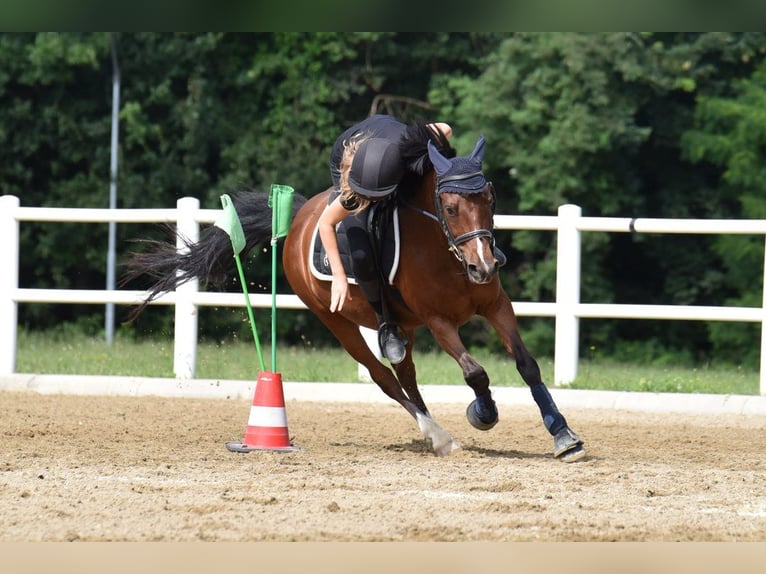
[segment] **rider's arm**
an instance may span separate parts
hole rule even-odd
[[[318,223],[318,228],[321,239],[324,246],[333,275],[330,311],[342,310],[343,304],[346,298],[352,299],[348,291],[347,278],[341,260],[337,240],[336,225],[350,213],[342,204],[339,196],[329,204],[320,216]]]

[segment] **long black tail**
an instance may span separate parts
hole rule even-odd
[[[142,276],[150,277],[154,281],[149,288],[147,298],[130,315],[131,320],[136,318],[150,302],[162,295],[195,278],[199,279],[203,285],[218,286],[223,284],[234,264],[233,251],[229,236],[221,229],[212,225],[203,229],[197,242],[180,237],[186,248],[179,252],[176,247],[176,233],[171,226],[172,240],[141,240],[149,247],[146,251],[133,253],[126,263],[127,271],[119,284],[124,285]],[[240,255],[244,257],[257,244],[270,240],[272,236],[272,210],[268,205],[268,194],[259,192],[241,192],[232,194],[231,198],[239,216],[246,238],[246,247]],[[307,199],[298,194],[293,195],[293,216]]]

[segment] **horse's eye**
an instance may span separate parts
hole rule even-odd
[[[447,206],[445,209],[447,215],[451,216],[455,216],[458,214],[457,213],[454,207],[450,206]]]

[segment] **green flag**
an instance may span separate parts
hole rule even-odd
[[[269,196],[268,204],[272,209],[272,234],[274,239],[286,236],[290,227],[292,215],[293,196],[294,190],[291,186],[275,184],[272,183]]]
[[[223,230],[229,235],[235,255],[237,255],[246,247],[246,242],[244,232],[238,215],[229,195],[225,194],[221,196],[221,201],[223,208],[222,213],[213,225]]]
[[[246,241],[243,229],[238,215],[230,197],[226,193],[220,197],[223,208],[221,216],[215,221],[214,225],[225,231],[229,235],[234,253],[234,257],[236,264],[243,292],[245,299],[246,307],[257,352],[261,371],[265,371],[265,365],[253,313],[243,269],[239,254],[246,247]]]

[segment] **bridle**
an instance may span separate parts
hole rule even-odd
[[[407,206],[439,223],[448,241],[449,249],[461,263],[465,263],[463,255],[458,246],[475,238],[486,237],[490,239],[491,246],[494,250],[495,240],[492,229],[477,229],[467,232],[456,237],[447,223],[441,198],[442,194],[450,188],[451,191],[462,195],[467,195],[484,191],[466,192],[445,184],[452,182],[464,180],[483,174],[479,172],[452,175],[444,177],[437,176],[435,190],[435,202],[436,214],[406,202]],[[494,187],[491,182],[487,182],[491,196],[491,216],[495,214],[496,199]]]

